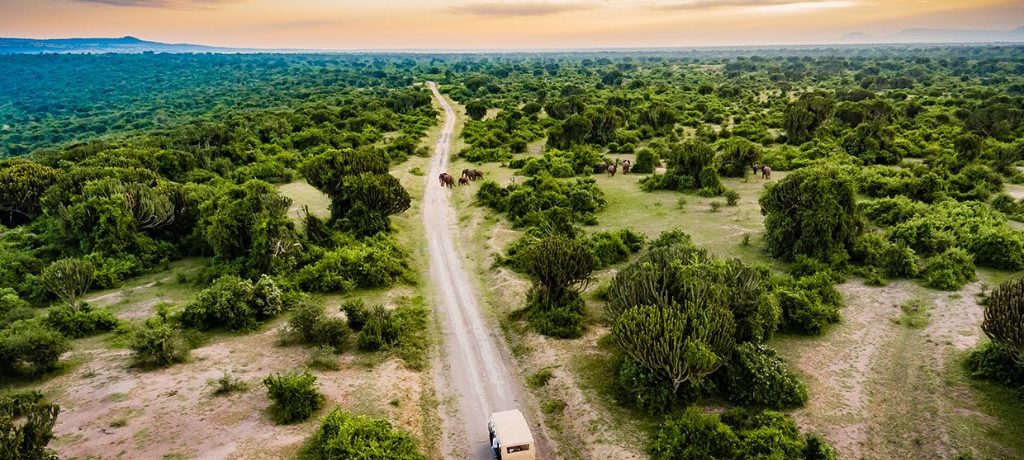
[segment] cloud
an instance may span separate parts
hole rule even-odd
[[[140,7],[163,8],[182,8],[205,7],[215,6],[219,4],[235,2],[239,0],[69,0],[74,2],[99,4],[122,7]]]
[[[480,16],[501,17],[529,17],[550,15],[573,11],[591,9],[593,6],[582,4],[532,2],[510,3],[487,2],[465,5],[452,8],[455,12]]]
[[[851,4],[851,2],[839,1],[817,0],[694,0],[690,1],[664,4],[652,5],[653,9],[659,10],[672,11],[699,10],[726,7],[757,7],[792,8],[796,9],[805,8],[811,9],[816,5],[829,7],[844,6]]]

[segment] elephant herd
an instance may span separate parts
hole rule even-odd
[[[469,185],[470,180],[474,181],[483,178],[485,174],[481,171],[476,169],[464,169],[461,176],[458,180],[460,186],[465,185]],[[443,187],[454,188],[455,178],[446,172],[442,172],[439,176],[440,185]]]
[[[594,170],[595,173],[606,173],[613,178],[618,171],[621,168],[623,174],[628,174],[632,166],[631,160],[623,160],[617,159],[613,162],[608,160],[604,160],[596,164]]]

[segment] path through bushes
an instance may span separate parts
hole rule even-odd
[[[441,410],[445,430],[444,448],[446,457],[491,459],[486,421],[492,412],[519,408],[529,415],[519,378],[497,334],[498,326],[487,324],[482,316],[478,293],[463,265],[461,251],[456,248],[452,234],[457,220],[446,189],[439,187],[437,178],[449,165],[448,158],[455,122],[455,113],[433,83],[428,84],[444,112],[445,122],[433,155],[424,198],[423,217],[428,242],[431,281],[434,286],[438,313],[444,339],[443,349],[444,363],[437,368],[437,382],[441,401],[449,400],[457,403],[456,415],[446,407]],[[538,446],[538,458],[549,458],[549,450],[541,429],[533,429]],[[459,171],[446,171],[458,177]]]

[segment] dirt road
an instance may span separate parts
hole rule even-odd
[[[445,122],[433,155],[424,198],[423,217],[429,252],[431,281],[435,288],[435,304],[444,338],[443,351],[443,366],[438,366],[437,382],[445,437],[443,443],[446,458],[492,458],[488,442],[487,419],[492,412],[518,408],[531,418],[524,402],[520,380],[510,362],[510,357],[497,333],[498,326],[485,322],[478,301],[478,293],[463,265],[462,251],[454,244],[455,213],[448,196],[449,191],[439,186],[438,175],[447,170],[449,153],[455,122],[455,113],[431,81],[428,85],[444,112]],[[538,442],[538,458],[551,458],[540,430],[534,429],[534,435]],[[454,177],[460,174],[455,171],[449,171]],[[531,425],[536,428],[536,420],[531,420]]]

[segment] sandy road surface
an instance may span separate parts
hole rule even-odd
[[[435,287],[436,307],[444,338],[443,353],[444,364],[438,368],[437,382],[440,399],[455,403],[456,407],[441,407],[444,434],[443,444],[446,458],[491,459],[486,422],[491,412],[519,408],[531,419],[525,405],[520,380],[514,371],[507,351],[497,336],[498,326],[487,324],[481,314],[477,292],[463,266],[461,252],[454,243],[453,232],[456,224],[455,213],[448,196],[449,190],[439,187],[438,175],[447,170],[450,145],[455,123],[455,113],[431,81],[428,85],[444,111],[445,122],[433,155],[424,198],[423,217],[429,252],[431,281]],[[538,458],[551,458],[547,444],[536,424],[536,420],[531,420],[538,446]],[[451,171],[451,175],[458,176],[459,172]]]

